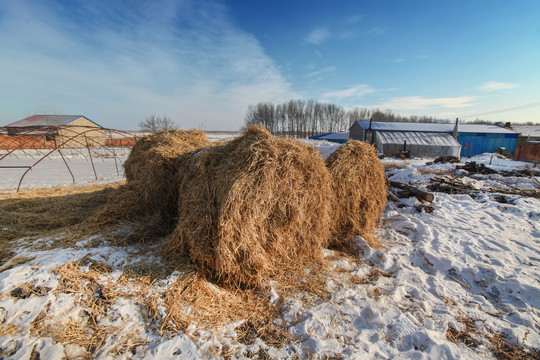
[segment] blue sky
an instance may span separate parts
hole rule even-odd
[[[292,99],[315,99],[351,108],[356,106],[388,110],[405,115],[426,115],[452,119],[473,120],[478,117],[495,121],[540,122],[540,0],[491,1],[281,1],[190,0],[174,1],[100,1],[6,0],[0,2],[0,123],[4,124],[39,113],[82,114],[108,128],[136,129],[138,122],[150,115],[168,116],[184,128],[197,127],[208,130],[235,130],[241,127],[248,104],[263,102],[279,103]]]

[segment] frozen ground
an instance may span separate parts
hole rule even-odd
[[[332,260],[338,277],[328,280],[329,299],[315,298],[307,304],[292,298],[285,299],[281,322],[285,322],[292,336],[290,341],[279,348],[258,339],[249,344],[239,343],[234,330],[240,323],[209,331],[200,331],[194,326],[185,332],[163,336],[149,325],[138,297],[119,296],[101,320],[101,325],[115,327],[92,356],[101,360],[116,357],[134,359],[176,358],[193,359],[215,357],[288,359],[292,358],[419,359],[495,359],[493,343],[498,338],[513,346],[540,348],[540,247],[540,200],[527,197],[505,194],[505,204],[496,195],[479,191],[474,196],[436,193],[432,213],[416,210],[417,200],[413,197],[401,200],[401,204],[388,202],[378,235],[385,249],[376,251],[363,244],[358,262],[345,259]],[[19,240],[18,256],[35,258],[28,263],[15,266],[0,273],[0,353],[3,358],[28,359],[37,352],[42,359],[83,358],[90,356],[80,346],[33,335],[31,325],[42,313],[62,324],[85,328],[76,294],[62,291],[59,276],[51,271],[63,264],[86,257],[111,266],[111,272],[99,279],[104,283],[118,281],[127,266],[142,261],[161,261],[149,252],[141,253],[137,246],[116,247],[102,241],[99,247],[89,245],[99,240],[98,236],[66,249],[48,249],[54,239],[44,238],[31,243],[23,239]],[[426,165],[426,159],[402,160],[384,159],[390,178],[424,188],[431,177],[454,168],[456,164]],[[529,178],[506,178],[490,175],[473,177],[487,186],[492,182],[508,182],[517,187],[539,189],[536,180]],[[492,164],[498,170],[519,169],[528,164],[498,158],[488,154],[465,160]],[[9,292],[26,283],[49,290],[21,299],[11,296]],[[167,278],[151,284],[145,291],[150,295],[162,293],[180,275],[177,271]],[[334,145],[320,145],[327,156]],[[39,187],[40,176],[36,169],[34,184]],[[119,351],[118,346],[127,342],[126,351]],[[324,254],[330,258],[335,254],[327,250]]]

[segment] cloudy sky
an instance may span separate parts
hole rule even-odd
[[[292,0],[255,1],[223,0],[82,1],[64,0],[0,0],[0,123],[4,125],[34,114],[82,114],[107,128],[136,129],[138,122],[151,115],[168,116],[182,127],[212,130],[236,130],[242,126],[248,105],[263,102],[279,103],[292,99],[315,99],[351,108],[356,106],[389,110],[401,114],[427,115],[452,119],[459,117],[465,120],[480,118],[496,121],[540,122],[540,0],[447,1],[417,0],[346,1]]]

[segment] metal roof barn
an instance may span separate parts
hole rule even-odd
[[[471,156],[488,152],[493,152],[499,148],[506,148],[507,151],[514,153],[516,146],[518,134],[510,129],[497,125],[475,124],[457,124],[458,143],[462,145],[461,156]],[[447,123],[419,123],[397,122],[383,122],[357,121],[350,127],[350,135],[352,139],[356,139],[373,143],[375,139],[372,134],[381,134],[387,132],[416,133],[440,133],[453,134],[455,129],[455,124]]]
[[[395,156],[405,149],[409,151],[410,155],[414,157],[427,158],[435,158],[441,156],[452,156],[459,157],[461,145],[448,133],[434,133],[412,132],[383,131],[375,133],[375,145],[379,152],[387,156]]]

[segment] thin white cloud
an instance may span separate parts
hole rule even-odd
[[[313,71],[305,75],[305,77],[310,78],[316,77],[324,74],[335,73],[335,72],[337,68],[334,66],[330,66],[319,70]]]
[[[228,11],[218,4],[206,1],[203,6],[192,0],[181,2],[161,0],[153,2],[122,5],[108,2],[88,2],[66,7],[42,5],[39,1],[1,2],[0,9],[4,19],[0,23],[0,75],[3,85],[0,89],[0,96],[8,106],[4,107],[0,120],[5,123],[17,120],[37,105],[49,104],[70,113],[84,114],[106,127],[133,128],[147,114],[162,114],[170,117],[184,127],[195,127],[204,122],[206,129],[235,129],[242,125],[247,105],[262,101],[280,101],[299,96],[291,91],[290,85],[256,39],[233,25],[226,15]]]
[[[406,57],[405,56],[401,56],[399,57],[398,57],[394,59],[387,61],[385,62],[388,63],[401,63],[406,62],[408,61]]]
[[[356,14],[358,15],[353,15],[346,18],[346,22],[352,24],[357,23],[363,20],[363,15]]]
[[[310,84],[313,84],[317,82],[321,81],[329,76],[335,75],[335,73],[337,69],[335,66],[330,66],[319,70],[315,70],[310,72],[305,75],[306,78],[310,79]]]
[[[357,98],[362,97],[370,93],[376,92],[376,90],[370,86],[366,84],[359,84],[349,88],[341,90],[336,91],[328,92],[322,95],[321,98],[327,100],[342,100],[354,97]]]
[[[365,34],[370,35],[381,35],[385,33],[386,32],[386,28],[382,27],[373,27],[365,32]]]
[[[520,87],[519,86],[519,84],[517,84],[501,82],[490,81],[485,83],[480,86],[480,89],[484,91],[497,91],[511,89]]]
[[[357,31],[353,30],[345,30],[336,34],[336,38],[337,38],[341,40],[348,40],[355,39],[357,36]]]
[[[305,42],[309,44],[315,45],[319,45],[326,41],[330,39],[332,35],[331,34],[327,27],[321,27],[313,30],[309,33],[305,39]]]
[[[307,44],[316,45],[320,45],[326,42],[331,39],[345,40],[349,40],[354,39],[358,36],[358,31],[354,29],[331,30],[326,27],[320,27],[315,29],[314,29],[304,38],[303,43]]]
[[[390,99],[390,100],[379,105],[373,106],[384,109],[388,109],[405,111],[416,110],[427,110],[435,108],[463,108],[473,106],[476,99],[476,97],[472,96],[450,97],[428,98],[417,96],[408,96],[404,97],[397,97]]]
[[[391,60],[385,61],[387,63],[401,63],[413,61],[426,59],[430,56],[426,55],[417,55],[413,57],[400,56]]]

